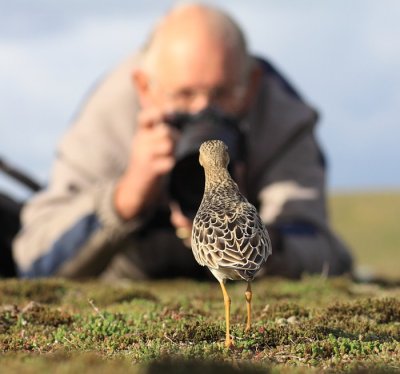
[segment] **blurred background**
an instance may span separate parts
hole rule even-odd
[[[334,225],[354,248],[361,270],[400,278],[400,233],[397,221],[400,214],[400,175],[398,164],[400,157],[399,139],[400,77],[400,2],[396,0],[375,0],[331,1],[305,0],[298,2],[284,0],[216,1],[207,2],[222,7],[233,15],[246,32],[251,51],[269,58],[321,114],[318,136],[326,153],[329,165],[328,184],[331,193],[330,208]],[[142,45],[153,25],[176,1],[149,2],[130,0],[60,0],[56,2],[48,0],[0,0],[0,157],[27,172],[43,184],[47,182],[57,143],[93,85],[122,59]],[[0,190],[23,200],[30,194],[0,173]]]

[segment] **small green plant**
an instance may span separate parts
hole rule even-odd
[[[168,371],[175,365],[186,368],[196,365],[211,371],[213,367],[255,371],[270,370],[276,373],[303,372],[311,367],[318,372],[365,370],[369,368],[400,369],[400,287],[373,287],[356,284],[346,278],[322,280],[318,277],[306,277],[300,282],[270,279],[255,282],[254,321],[252,330],[247,333],[243,330],[243,305],[240,301],[244,288],[239,284],[228,284],[234,302],[232,306],[232,333],[235,345],[232,350],[225,349],[223,343],[224,322],[221,312],[223,308],[218,289],[209,284],[186,280],[106,285],[95,282],[79,283],[49,280],[54,297],[47,293],[45,302],[32,299],[46,284],[46,280],[22,282],[23,297],[18,291],[22,285],[17,280],[0,281],[0,294],[7,294],[7,302],[0,305],[0,365],[23,372],[27,366],[31,372],[40,371],[44,364],[56,371],[57,365],[67,365],[73,370],[82,365],[95,368],[119,366],[140,373],[165,367]],[[21,359],[29,352],[29,360]],[[109,293],[120,295],[112,298]],[[61,359],[52,361],[53,356]]]

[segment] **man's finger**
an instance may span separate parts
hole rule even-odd
[[[150,108],[146,110],[139,113],[138,118],[138,122],[139,128],[151,128],[163,122],[163,118],[164,116],[162,112],[159,109],[155,108]]]

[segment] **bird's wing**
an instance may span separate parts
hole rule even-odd
[[[192,235],[192,247],[195,258],[200,265],[216,269],[221,267],[242,270],[257,271],[267,258],[271,252],[271,243],[267,232],[254,206],[247,202],[243,202],[235,206],[235,209],[224,209],[224,213],[209,209],[202,212],[195,218]]]

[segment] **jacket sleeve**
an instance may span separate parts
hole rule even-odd
[[[334,275],[350,272],[352,265],[352,259],[348,250],[338,237],[334,234],[329,225],[326,206],[325,175],[325,167],[323,158],[314,136],[311,131],[296,142],[264,175],[263,186],[259,192],[260,214],[263,220],[274,232],[277,238],[269,266],[269,273],[293,277],[297,277],[304,273],[323,273]]]
[[[64,136],[59,146],[49,186],[25,205],[22,214],[22,229],[15,239],[13,250],[19,273],[22,277],[43,277],[56,275],[70,277],[89,276],[98,274],[114,253],[120,242],[130,233],[138,229],[146,219],[145,214],[130,221],[124,221],[114,210],[113,199],[115,184],[123,172],[129,159],[131,138],[134,132],[135,111],[137,106],[129,76],[132,70],[132,60],[124,63],[102,82],[89,99],[73,125]]]

